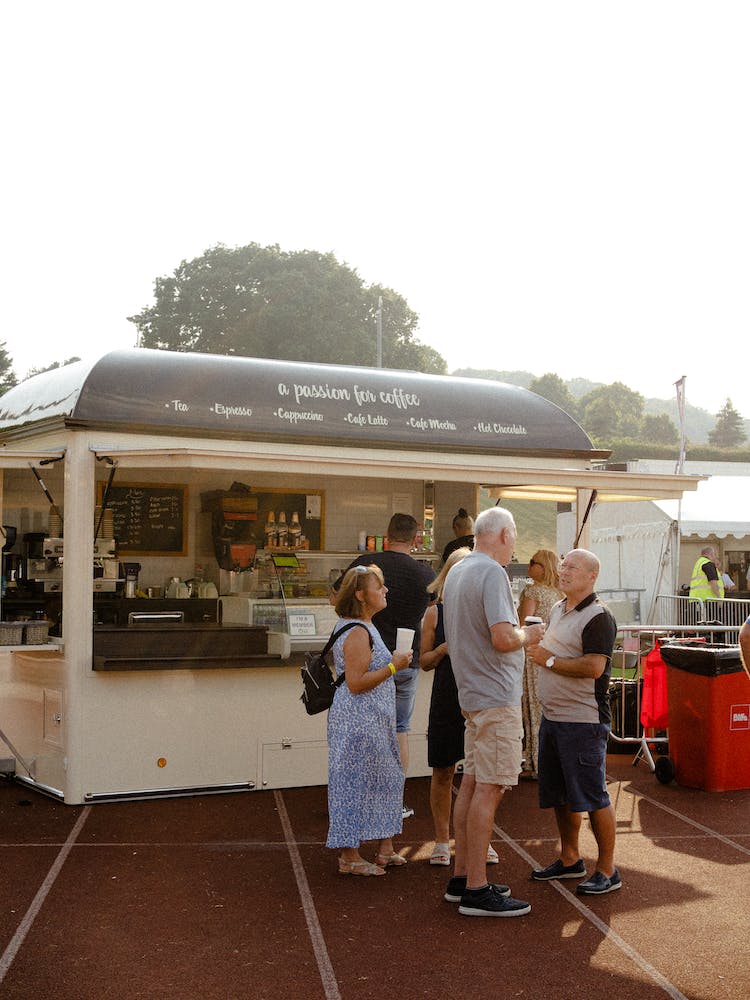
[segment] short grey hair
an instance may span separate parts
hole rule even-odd
[[[509,528],[516,532],[516,526],[512,513],[508,510],[504,508],[496,506],[483,511],[479,514],[475,522],[474,531],[475,539],[484,535],[499,535],[503,529]]]

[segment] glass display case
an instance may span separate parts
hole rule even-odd
[[[239,624],[268,627],[269,632],[282,634],[286,638],[281,648],[288,647],[287,657],[291,652],[322,649],[337,620],[336,611],[326,598],[253,598],[242,595],[228,595],[220,597],[223,624]]]
[[[222,623],[264,626],[275,635],[272,646],[282,650],[281,656],[286,658],[293,652],[322,649],[337,620],[335,609],[329,602],[329,588],[354,559],[364,554],[360,552],[308,552],[290,553],[258,553],[252,571],[242,575],[239,585],[243,589],[220,596]],[[420,553],[414,557],[435,564],[441,559],[436,553]]]

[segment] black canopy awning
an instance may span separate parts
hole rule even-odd
[[[134,431],[224,438],[304,440],[343,444],[465,451],[487,450],[493,453],[586,456],[595,454],[591,440],[573,418],[552,403],[523,388],[493,381],[448,377],[396,370],[306,364],[273,360],[135,349],[111,352],[95,362],[80,362],[37,375],[13,388],[0,399],[0,434],[41,421]]]

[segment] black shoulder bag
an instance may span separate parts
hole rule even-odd
[[[331,707],[336,689],[345,681],[345,673],[334,679],[331,668],[326,658],[336,640],[345,632],[355,627],[363,627],[367,632],[371,650],[374,642],[368,628],[362,622],[351,622],[339,629],[334,629],[325,646],[319,653],[309,652],[305,653],[305,663],[301,670],[303,690],[300,700],[304,703],[307,714],[313,715],[327,710]]]

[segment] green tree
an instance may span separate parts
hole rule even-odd
[[[454,370],[451,374],[457,377],[463,377],[497,381],[519,386],[523,388],[528,388],[534,377],[530,372],[517,370],[513,371],[502,371],[491,369],[460,368]]]
[[[717,415],[714,429],[709,433],[708,438],[710,444],[724,448],[735,448],[746,440],[743,418],[734,407],[731,401],[728,397],[724,406]]]
[[[533,379],[529,386],[531,391],[554,403],[571,416],[575,416],[578,410],[578,404],[565,383],[557,374],[547,373],[540,377]]]
[[[29,378],[35,375],[60,368],[81,360],[79,357],[75,356],[61,362],[54,362],[42,368],[33,368],[28,371],[26,378]]]
[[[445,375],[447,365],[438,352],[414,338],[418,317],[398,293],[378,285],[366,286],[355,270],[338,262],[333,255],[309,251],[284,252],[277,246],[249,245],[237,248],[215,246],[196,259],[182,262],[172,276],[155,279],[155,303],[128,319],[137,326],[140,346],[178,351],[261,357],[310,362],[373,366],[377,363],[376,322],[379,298],[382,298],[382,365]]]
[[[656,415],[647,413],[643,418],[638,435],[639,439],[645,443],[666,444],[673,444],[678,442],[680,438],[679,432],[674,423],[666,413]]]
[[[5,342],[0,342],[0,396],[5,394],[8,390],[14,387],[18,382],[12,367],[12,361],[7,351]]]
[[[588,434],[599,441],[615,438],[633,437],[637,436],[642,420],[644,404],[644,397],[620,382],[615,382],[610,385],[598,387],[585,395],[579,402],[579,421]]]

